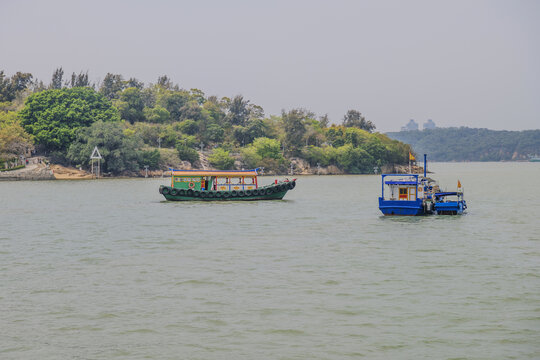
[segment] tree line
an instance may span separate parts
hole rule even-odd
[[[159,77],[155,83],[146,84],[134,78],[125,78],[119,74],[108,73],[100,83],[91,83],[87,72],[73,73],[66,78],[61,67],[53,72],[49,85],[34,79],[31,73],[17,73],[9,77],[0,70],[0,154],[15,154],[18,150],[12,144],[18,143],[19,148],[35,147],[35,151],[50,157],[52,162],[79,167],[88,167],[92,150],[97,145],[104,159],[103,170],[113,174],[137,171],[146,165],[151,169],[191,165],[199,167],[201,151],[206,154],[211,165],[219,169],[264,167],[269,172],[286,173],[291,158],[303,158],[313,166],[335,166],[347,173],[371,173],[375,168],[391,163],[406,163],[410,147],[375,131],[375,125],[355,109],[346,112],[340,125],[331,124],[327,115],[318,116],[310,111],[300,108],[284,111],[279,115],[267,116],[262,108],[240,95],[229,97],[208,96],[199,89],[183,89],[166,75]],[[2,135],[5,128],[19,135],[8,139]]]
[[[540,155],[540,130],[510,131],[500,131],[478,128],[455,127],[447,128],[426,129],[422,131],[413,131],[391,132],[386,134],[391,138],[411,144],[416,153],[428,153],[430,158],[436,161],[501,161],[526,160],[532,155]]]

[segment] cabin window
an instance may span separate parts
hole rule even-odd
[[[242,184],[242,178],[240,177],[232,177],[231,180],[231,184]]]
[[[407,200],[408,196],[407,188],[400,188],[399,191],[399,198],[400,200],[404,199],[402,200]]]
[[[227,184],[228,182],[228,178],[226,177],[218,177],[217,179],[217,183],[220,184]]]
[[[249,178],[245,178],[245,184],[255,184],[255,178],[251,177],[247,177]]]

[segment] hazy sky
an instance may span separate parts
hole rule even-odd
[[[361,1],[286,1],[226,0],[200,1],[158,0],[146,1],[0,0],[0,68],[10,75],[18,71],[30,72],[48,85],[54,69],[62,65],[66,73],[88,71],[92,81],[101,80],[108,71],[150,83],[165,73],[183,88],[199,88],[208,95],[227,96],[242,95],[265,109],[266,114],[278,114],[283,109],[303,107],[321,115],[327,112],[333,122],[340,122],[347,109],[357,109],[377,125],[379,131],[397,130],[412,117],[421,124],[431,117],[438,126],[465,126],[515,130],[540,128],[540,1],[507,0],[421,1],[383,0]]]

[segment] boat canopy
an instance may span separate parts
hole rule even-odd
[[[224,177],[228,177],[257,176],[259,168],[248,170],[178,170],[170,168],[171,175],[176,176],[207,176]]]
[[[433,194],[438,197],[448,196],[457,195],[459,194],[456,192],[440,192],[438,193]]]
[[[397,181],[389,180],[391,181],[386,181],[385,184],[390,185],[415,185],[418,183],[415,181]]]

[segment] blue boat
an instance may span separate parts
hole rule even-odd
[[[441,192],[439,186],[436,181],[426,176],[427,170],[427,155],[424,153],[424,174],[381,174],[381,197],[379,197],[379,208],[384,215],[390,215],[413,216],[437,214],[438,215],[454,215],[463,214],[467,206],[463,196],[463,192],[459,180],[457,192]]]
[[[434,194],[434,214],[441,215],[455,215],[462,214],[467,207],[466,202],[463,198],[463,192],[439,192]]]

